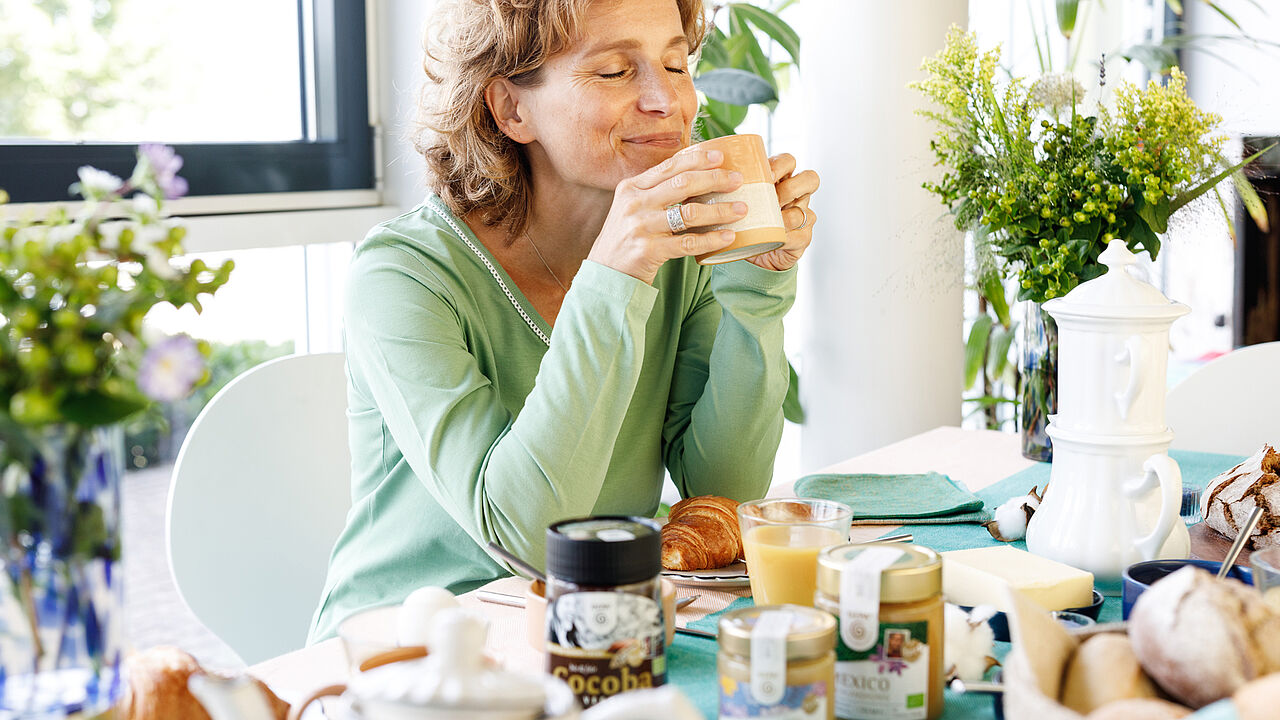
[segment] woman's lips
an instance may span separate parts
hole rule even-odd
[[[645,135],[626,138],[624,142],[636,145],[659,148],[679,149],[683,146],[682,135],[674,133]]]

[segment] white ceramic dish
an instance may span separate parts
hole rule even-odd
[[[675,584],[683,586],[732,588],[749,586],[749,578],[745,562],[739,561],[725,567],[712,570],[701,570],[685,571],[663,570],[662,576]]]

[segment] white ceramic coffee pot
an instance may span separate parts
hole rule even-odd
[[[1132,275],[1127,268],[1137,260],[1122,241],[1110,242],[1100,259],[1109,268],[1104,275],[1082,284],[1062,298],[1050,300],[1043,307],[1058,323],[1058,414],[1052,417],[1048,432],[1053,441],[1054,459],[1047,493],[1027,528],[1027,548],[1033,552],[1094,573],[1099,590],[1113,594],[1119,591],[1121,574],[1128,565],[1141,560],[1186,556],[1190,541],[1180,517],[1181,477],[1177,464],[1166,455],[1172,436],[1163,418],[1170,325],[1190,309],[1165,297],[1158,289]]]

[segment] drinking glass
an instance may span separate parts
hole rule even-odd
[[[808,498],[774,498],[743,503],[737,508],[753,598],[757,605],[788,603],[812,607],[816,588],[817,556],[823,548],[846,542],[851,525],[852,509],[839,502]]]
[[[1272,547],[1255,551],[1251,554],[1250,561],[1253,573],[1253,581],[1255,586],[1262,594],[1264,600],[1273,608],[1280,612],[1280,547]]]

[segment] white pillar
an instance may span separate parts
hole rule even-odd
[[[801,436],[802,467],[807,472],[939,425],[959,425],[963,354],[962,343],[963,240],[938,198],[921,188],[922,181],[939,176],[928,145],[935,127],[914,113],[924,97],[906,84],[921,77],[920,62],[940,50],[950,24],[967,25],[966,0],[896,0],[892,2],[808,0],[796,6],[802,43],[800,68],[807,110],[806,143],[823,185],[813,204],[820,217],[813,244],[804,261],[801,305],[808,313],[800,360],[801,396],[807,417]]]
[[[426,198],[425,161],[416,151],[406,136],[415,117],[418,94],[425,76],[422,69],[424,32],[427,20],[435,4],[434,0],[376,0],[371,6],[375,8],[378,46],[372,53],[378,64],[378,87],[371,97],[379,109],[378,146],[384,203],[407,211]]]

